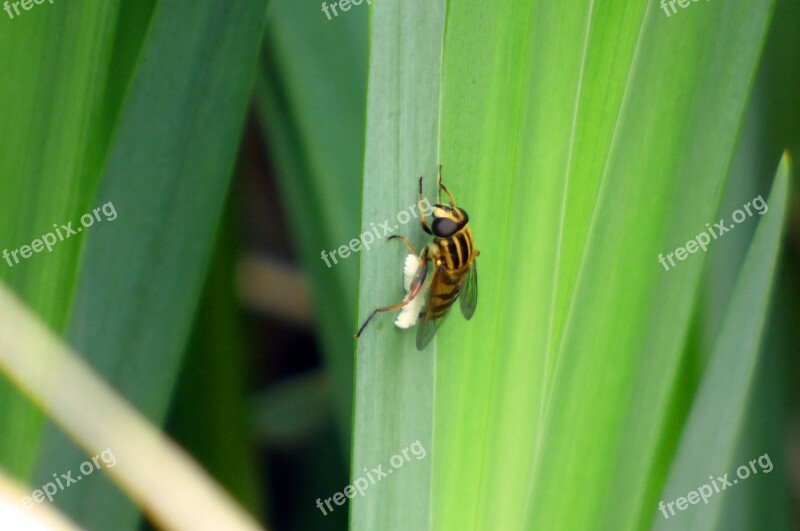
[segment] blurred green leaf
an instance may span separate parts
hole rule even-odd
[[[110,133],[116,117],[115,102],[104,92],[115,76],[125,78],[124,64],[114,63],[113,44],[116,35],[119,0],[75,7],[65,4],[44,5],[9,20],[3,20],[0,41],[4,81],[0,86],[0,198],[0,247],[11,253],[59,225],[76,220],[87,210],[97,206],[92,203]],[[76,238],[54,245],[52,252],[32,256],[17,263],[11,257],[0,262],[0,278],[25,300],[54,329],[63,330],[66,324],[85,238]],[[0,461],[14,475],[21,478],[28,475],[35,459],[42,422],[41,414],[3,378],[0,382],[0,424],[4,427],[0,441]]]
[[[358,256],[352,256],[337,262],[328,258],[329,268],[321,256],[322,250],[330,252],[358,236],[362,163],[363,158],[366,85],[368,5],[355,6],[345,15],[328,21],[316,0],[275,0],[268,11],[268,30],[256,94],[259,112],[267,141],[266,146],[275,163],[277,180],[298,256],[312,286],[316,316],[315,322],[333,385],[335,410],[344,447],[350,442],[353,384],[353,332],[356,310]]]
[[[786,237],[790,252],[783,255],[782,274],[777,276],[767,335],[755,376],[745,429],[734,462],[744,462],[768,450],[776,470],[758,481],[741,484],[724,498],[717,529],[789,529],[792,516],[789,468],[785,453],[777,449],[786,446],[787,427],[797,412],[798,401],[791,396],[798,371],[793,362],[795,355],[791,338],[796,332],[800,317],[796,301],[800,301],[793,276],[798,267],[792,260],[792,245],[791,215]],[[774,161],[787,146],[794,153],[800,145],[800,64],[795,59],[800,53],[800,35],[796,30],[800,15],[800,4],[792,0],[777,0],[761,63],[740,132],[730,176],[719,212],[727,213],[740,206],[741,198],[765,194],[773,178]],[[732,290],[757,224],[749,223],[711,250],[703,280],[706,311],[702,314],[706,347],[700,363],[701,368],[710,354]],[[797,166],[792,166],[794,177],[798,176]],[[789,209],[800,213],[796,206]]]
[[[788,156],[784,156],[776,175],[773,189],[767,201],[769,209],[761,220],[732,294],[725,317],[682,436],[679,448],[661,497],[662,502],[672,501],[707,483],[709,474],[719,478],[728,471],[731,481],[735,481],[733,457],[741,436],[747,414],[754,374],[762,344],[762,338],[778,256],[788,197],[789,169]],[[707,505],[666,517],[657,512],[654,518],[654,529],[715,529],[722,505],[722,501],[715,500]]]
[[[261,38],[266,0],[247,0],[231,4],[187,2],[159,3],[150,25],[114,136],[97,195],[97,204],[113,201],[119,219],[92,229],[83,260],[68,336],[72,345],[148,418],[160,424],[165,416],[200,294],[236,155],[248,100],[252,75]],[[101,478],[72,488],[57,500],[81,525],[102,529],[131,529],[137,526],[138,516],[132,505]],[[38,478],[49,478],[54,471],[69,469],[80,456],[54,428],[48,430],[38,464]]]
[[[252,419],[253,413],[249,392],[252,386],[249,369],[253,351],[243,325],[241,311],[236,295],[235,265],[239,254],[238,233],[231,206],[228,205],[217,241],[202,299],[178,383],[170,415],[172,431],[178,444],[189,452],[223,486],[245,507],[254,515],[262,515],[263,496],[260,475],[262,468],[258,455]]]

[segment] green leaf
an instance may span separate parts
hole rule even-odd
[[[791,378],[793,361],[796,357],[792,337],[800,320],[799,295],[794,287],[800,285],[791,275],[799,269],[792,258],[798,253],[784,252],[779,274],[775,281],[774,295],[760,360],[753,380],[749,410],[745,421],[747,428],[734,458],[734,463],[744,463],[768,450],[776,471],[725,493],[717,529],[789,529],[792,518],[791,479],[785,453],[778,450],[785,442],[787,423],[798,413],[797,402],[791,395],[795,385]],[[800,83],[800,63],[793,59],[800,54],[800,35],[796,30],[800,15],[800,4],[791,0],[777,0],[759,70],[741,129],[729,180],[720,212],[731,212],[740,206],[740,198],[766,192],[765,185],[774,179],[774,162],[786,147],[794,154],[800,146],[800,102],[796,90]],[[750,223],[711,250],[704,277],[705,291],[704,295],[705,345],[701,365],[706,363],[728,305],[728,299],[750,245],[757,224]],[[790,222],[786,240],[790,250],[793,239]],[[794,176],[799,175],[794,164]]]
[[[266,42],[256,92],[258,108],[267,140],[266,147],[277,168],[276,177],[296,252],[313,288],[316,327],[333,385],[335,409],[344,448],[348,445],[351,432],[353,381],[352,329],[356,311],[358,257],[352,255],[344,259],[321,258],[322,251],[332,252],[359,235],[361,177],[363,164],[366,85],[368,5],[364,4],[333,20],[327,20],[316,0],[276,0],[270,5]]]
[[[248,362],[252,357],[252,346],[248,340],[235,290],[236,283],[235,265],[240,249],[231,204],[226,209],[206,282],[202,299],[178,382],[168,424],[178,444],[188,452],[247,509],[254,515],[262,515],[263,495],[259,479],[263,467],[258,459],[249,394],[251,384]]]
[[[110,149],[97,196],[97,203],[113,202],[119,219],[92,229],[83,261],[68,336],[70,341],[117,390],[158,425],[164,419],[185,348],[235,160],[263,27],[266,0],[248,0],[231,4],[208,2],[159,3],[147,34]],[[73,487],[58,500],[84,526],[99,528],[130,529],[137,525],[138,515],[131,505],[106,482],[100,479]],[[38,463],[38,478],[50,478],[54,471],[69,469],[80,456],[55,429],[49,429]]]
[[[734,455],[744,427],[758,355],[761,351],[761,341],[767,314],[787,208],[789,175],[789,160],[786,154],[778,169],[772,191],[767,202],[769,208],[759,225],[733,291],[721,329],[681,438],[680,445],[661,498],[665,502],[673,501],[709,482],[708,477],[712,475],[717,478],[728,472],[731,482],[736,481],[736,465],[748,463],[734,463]],[[674,514],[667,508],[663,509],[667,516],[657,513],[654,519],[654,529],[715,529],[722,504],[721,500],[710,500],[708,507],[702,506]]]
[[[73,8],[67,4],[41,5],[10,20],[3,20],[0,41],[4,81],[0,86],[0,198],[0,245],[10,253],[0,264],[0,279],[7,283],[49,324],[58,331],[65,328],[85,237],[66,240],[52,247],[52,252],[22,258],[14,252],[52,230],[54,226],[77,220],[86,210],[96,206],[92,203],[109,134],[116,115],[115,104],[103,94],[112,76],[126,77],[123,65],[111,63],[119,5],[119,0],[111,1]],[[0,461],[15,477],[27,477],[33,464],[42,424],[41,415],[6,380],[0,380],[0,421],[4,435],[0,439]]]
[[[435,88],[442,22],[437,9],[374,5],[362,226],[392,216],[414,201],[417,174],[433,177],[437,158],[444,164],[444,181],[469,214],[479,255],[480,293],[476,315],[467,323],[458,315],[450,317],[436,337],[435,353],[415,353],[412,334],[393,329],[390,316],[379,316],[359,341],[353,477],[365,466],[384,465],[405,446],[419,438],[434,457],[406,467],[353,501],[352,526],[427,529],[633,529],[648,526],[663,479],[660,472],[676,441],[672,391],[682,360],[704,256],[691,255],[666,271],[658,260],[703,231],[716,213],[771,8],[770,0],[747,5],[699,3],[668,17],[655,3],[586,1],[569,5],[528,0],[506,1],[487,9],[486,3],[465,0],[448,3],[441,91]],[[401,299],[399,279],[404,248],[363,253],[360,312]],[[432,106],[441,98],[441,157],[434,152],[438,136],[429,137],[440,113]],[[426,242],[419,228],[407,226],[415,246]]]
[[[375,230],[382,237],[379,224],[386,222],[400,234],[410,236],[415,246],[420,247],[424,241],[417,221],[401,226],[396,215],[418,202],[418,177],[424,173],[426,197],[435,198],[436,170],[438,160],[439,103],[442,49],[446,5],[443,1],[414,0],[409,2],[377,2],[373,5],[369,71],[362,221],[362,234]],[[428,529],[431,506],[432,433],[435,359],[432,345],[423,352],[417,352],[413,333],[400,334],[393,325],[394,315],[383,314],[376,317],[359,339],[357,352],[353,463],[351,468],[353,478],[365,477],[366,471],[380,465],[387,469],[389,459],[416,441],[429,451],[428,458],[411,463],[388,480],[374,486],[368,494],[351,500],[351,524],[354,529]],[[359,319],[364,319],[373,308],[397,302],[404,297],[402,278],[403,260],[409,251],[398,241],[387,242],[377,236],[373,245],[361,252],[361,278],[359,298]]]

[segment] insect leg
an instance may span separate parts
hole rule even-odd
[[[387,236],[387,240],[398,239],[402,241],[406,246],[411,254],[418,260],[420,259],[419,255],[416,252],[407,237],[402,236],[398,235],[392,235],[388,237]]]
[[[455,200],[452,194],[442,182],[442,164],[440,163],[438,167],[438,176],[439,198],[439,203],[441,203],[441,189],[445,192],[449,199],[449,203],[451,207],[455,207]]]
[[[375,308],[362,325],[355,336],[356,341],[374,316],[381,312],[395,311],[409,304],[421,291],[427,275],[428,250],[426,246],[419,258],[419,265],[418,272],[411,284],[409,292],[405,299],[399,303],[389,306]]]
[[[421,222],[423,230],[428,234],[432,234],[432,233],[427,224],[425,215],[425,211],[423,207],[423,200],[422,181],[424,177],[420,176],[419,183],[419,201],[418,206],[421,216]]]

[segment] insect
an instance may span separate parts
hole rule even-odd
[[[381,312],[395,311],[407,305],[420,294],[428,274],[428,264],[432,261],[433,273],[427,300],[419,315],[420,319],[416,337],[416,348],[422,351],[433,337],[447,315],[451,306],[459,299],[461,312],[468,321],[474,315],[478,296],[476,258],[481,253],[474,248],[472,233],[469,227],[469,217],[463,209],[458,207],[452,194],[442,182],[442,167],[440,163],[438,171],[438,203],[431,208],[433,219],[429,228],[423,207],[422,176],[419,181],[419,207],[422,229],[433,236],[433,240],[425,246],[419,256],[405,236],[393,235],[386,239],[400,239],[418,261],[419,266],[404,300],[394,305],[376,308],[368,317],[354,336],[357,340],[374,316]],[[450,205],[441,204],[441,191],[446,193]]]

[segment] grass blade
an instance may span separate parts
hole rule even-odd
[[[5,139],[0,145],[0,208],[4,216],[0,228],[0,244],[12,256],[0,262],[0,278],[10,286],[50,325],[59,330],[65,329],[83,242],[78,238],[61,243],[44,255],[34,255],[16,264],[15,251],[53,229],[53,225],[75,220],[92,205],[109,133],[113,125],[116,111],[113,103],[104,98],[104,89],[108,83],[119,1],[113,0],[73,9],[66,4],[48,5],[12,20],[4,20],[0,40],[5,82],[0,84],[0,136]],[[41,415],[4,379],[0,384],[0,424],[4,429],[4,436],[0,438],[0,460],[10,473],[19,478],[28,477],[33,464],[42,425]],[[115,74],[126,77],[121,67]]]
[[[164,420],[199,298],[236,155],[263,28],[266,0],[248,0],[229,5],[212,2],[162,2],[157,6],[116,131],[97,196],[104,201],[113,201],[119,217],[113,224],[95,228],[88,241],[68,334],[71,345],[86,355],[89,362],[156,425]],[[59,501],[83,525],[100,528],[131,529],[137,525],[137,514],[126,500],[102,480],[71,488]],[[49,478],[54,470],[68,469],[80,456],[54,428],[49,430],[38,465],[39,478]]]
[[[279,190],[285,204],[296,252],[313,288],[316,326],[334,390],[335,410],[344,448],[348,447],[351,434],[353,379],[352,330],[356,312],[358,259],[355,255],[343,259],[322,261],[321,251],[329,251],[347,243],[359,233],[361,176],[363,168],[368,6],[364,4],[335,20],[327,20],[316,0],[275,0],[269,8],[267,37],[256,92],[259,111],[267,140],[266,147],[276,164]]]
[[[686,426],[683,431],[680,446],[661,498],[668,503],[708,482],[708,475],[715,474],[721,475],[735,468],[734,457],[747,413],[755,368],[761,348],[761,343],[778,256],[778,252],[787,209],[789,174],[789,158],[785,155],[778,169],[772,191],[768,200],[769,210],[760,223],[736,283],[723,323]],[[692,508],[684,514],[668,512],[668,519],[657,513],[654,519],[654,529],[715,529],[722,504],[720,500],[712,500],[707,507]],[[734,473],[730,473],[732,481],[736,481]]]
[[[424,173],[426,198],[435,198],[435,174],[438,161],[438,126],[442,47],[445,16],[445,2],[414,0],[409,2],[384,2],[373,5],[370,56],[362,217],[362,232],[374,231],[384,220],[400,234],[409,236],[418,249],[424,241],[417,221],[401,226],[395,216],[416,204],[418,197],[418,177]],[[386,468],[391,457],[416,441],[429,451],[432,447],[434,351],[432,345],[423,352],[416,351],[414,333],[401,333],[393,325],[394,316],[383,314],[373,320],[358,342],[356,365],[356,396],[354,423],[353,478],[366,477],[364,471],[380,465]],[[410,463],[388,480],[372,488],[367,496],[352,499],[351,526],[355,529],[428,529],[430,524],[430,482],[433,457],[428,451],[428,458]],[[359,318],[363,320],[374,307],[393,303],[403,298],[402,274],[403,262],[408,251],[398,241],[384,242],[378,237],[372,249],[361,253],[361,280],[359,298]]]

